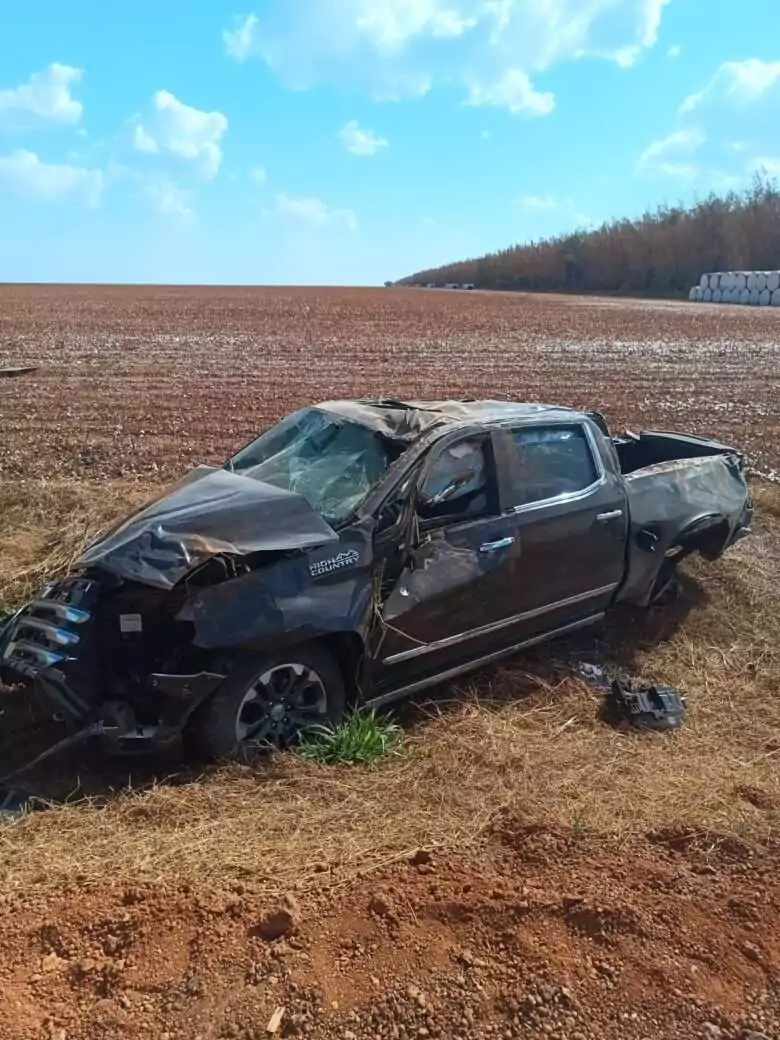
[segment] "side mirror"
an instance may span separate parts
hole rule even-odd
[[[457,474],[441,491],[434,495],[428,495],[423,487],[418,494],[418,500],[423,506],[428,508],[440,505],[448,501],[457,491],[471,483],[478,475],[476,469],[470,469]]]
[[[400,519],[403,512],[403,502],[400,500],[395,500],[386,503],[379,513],[377,519],[377,531],[381,532],[389,529],[396,525]]]

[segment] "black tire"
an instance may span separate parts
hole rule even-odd
[[[673,560],[665,560],[660,568],[648,600],[648,607],[663,607],[668,606],[677,601],[681,592],[679,573],[677,567],[677,559]]]
[[[305,729],[314,724],[338,724],[344,716],[346,696],[343,674],[333,656],[320,644],[308,642],[276,654],[248,656],[238,662],[222,684],[193,714],[184,733],[187,754],[202,760],[245,759],[264,748],[290,746]],[[285,696],[283,687],[289,682],[298,687]],[[304,705],[295,703],[299,698],[311,702],[311,710],[304,710]]]

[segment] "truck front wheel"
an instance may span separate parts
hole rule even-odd
[[[210,760],[245,758],[262,748],[291,746],[312,725],[341,722],[345,708],[345,686],[340,668],[330,653],[322,646],[311,642],[275,655],[251,656],[236,664],[219,688],[193,715],[184,733],[187,750],[198,758]]]

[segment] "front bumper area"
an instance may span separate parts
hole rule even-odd
[[[90,706],[87,700],[75,690],[62,669],[82,655],[89,633],[98,592],[96,582],[77,577],[45,585],[38,597],[12,616],[0,633],[0,668],[13,676],[33,683],[51,704],[55,712],[61,713],[73,725],[82,725],[90,713]]]
[[[123,679],[107,670],[106,663],[117,665],[121,659],[111,643],[105,620],[106,600],[101,597],[100,582],[83,576],[46,585],[38,597],[0,625],[0,673],[9,683],[23,682],[42,711],[60,719],[71,733],[89,731],[101,737],[108,750],[142,752],[167,747],[178,739],[191,714],[224,680],[222,673],[207,671],[178,672],[160,671]]]

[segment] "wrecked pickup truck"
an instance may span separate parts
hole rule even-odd
[[[651,432],[612,438],[601,415],[532,403],[332,401],[296,412],[270,428],[220,468],[197,468],[164,495],[129,517],[88,548],[69,577],[48,584],[0,630],[0,663],[5,681],[18,683],[74,732],[101,732],[117,750],[164,746],[182,737],[199,755],[220,759],[265,744],[285,745],[314,722],[337,721],[352,704],[382,705],[544,640],[593,624],[614,604],[649,605],[663,596],[681,559],[694,551],[713,561],[749,531],[752,510],[739,453],[719,443],[691,436]]]

